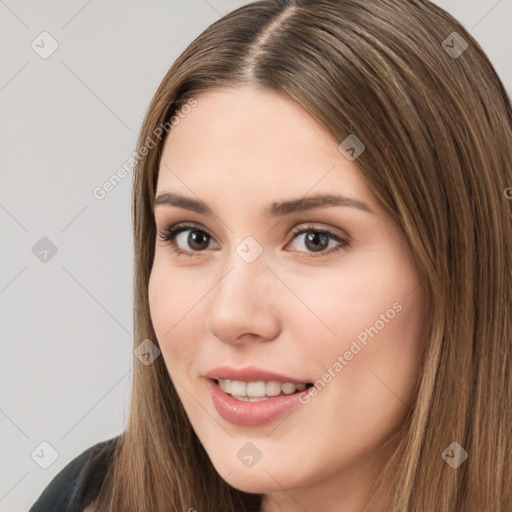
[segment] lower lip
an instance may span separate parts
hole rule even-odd
[[[251,427],[263,426],[279,419],[301,404],[299,400],[301,391],[290,395],[282,395],[258,402],[249,402],[237,400],[233,398],[221,389],[215,380],[207,379],[207,385],[211,394],[214,405],[217,411],[222,418],[231,423],[237,425]]]

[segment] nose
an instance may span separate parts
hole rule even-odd
[[[281,320],[279,316],[282,310],[278,303],[281,295],[278,288],[280,283],[274,273],[268,268],[262,254],[254,261],[249,263],[235,253],[229,263],[210,293],[210,300],[206,320],[206,330],[222,341],[234,345],[238,345],[249,342],[260,342],[271,341],[279,335]]]

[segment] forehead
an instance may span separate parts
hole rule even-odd
[[[192,145],[198,147],[209,146],[210,151],[220,153],[223,148],[243,147],[247,152],[265,148],[285,151],[291,149],[298,151],[302,148],[307,150],[320,149],[319,146],[337,146],[336,142],[298,103],[279,93],[249,86],[215,89],[196,96],[197,104],[185,114],[181,114],[179,122],[170,132],[165,145],[165,150],[169,146],[172,151],[183,145],[188,148]]]
[[[269,202],[276,195],[281,199],[288,197],[302,197],[309,193],[335,193],[369,202],[375,201],[354,163],[348,160],[338,149],[339,142],[299,105],[288,97],[272,91],[243,86],[236,88],[215,89],[196,96],[197,104],[184,115],[168,135],[160,163],[157,193],[168,190],[203,196],[216,192],[239,197],[257,196]]]

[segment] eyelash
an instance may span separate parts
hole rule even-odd
[[[189,257],[193,257],[204,251],[186,251],[182,250],[177,247],[176,238],[182,231],[193,230],[202,233],[212,238],[206,231],[193,224],[176,224],[165,228],[161,231],[157,234],[161,240],[168,243],[177,255],[183,255]],[[311,232],[321,233],[334,240],[340,243],[338,246],[327,251],[316,253],[307,253],[307,256],[302,255],[299,257],[318,257],[331,255],[346,247],[350,247],[349,241],[340,237],[328,230],[317,228],[311,225],[304,228],[294,228],[292,231],[292,241],[300,234]],[[301,250],[296,252],[302,253]]]

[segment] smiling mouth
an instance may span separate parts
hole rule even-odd
[[[220,388],[224,392],[231,397],[237,400],[249,402],[258,402],[272,399],[276,397],[283,396],[293,395],[310,388],[314,385],[311,383],[293,384],[295,383],[284,383],[276,381],[265,381],[251,382],[237,381],[226,379],[212,379]]]

